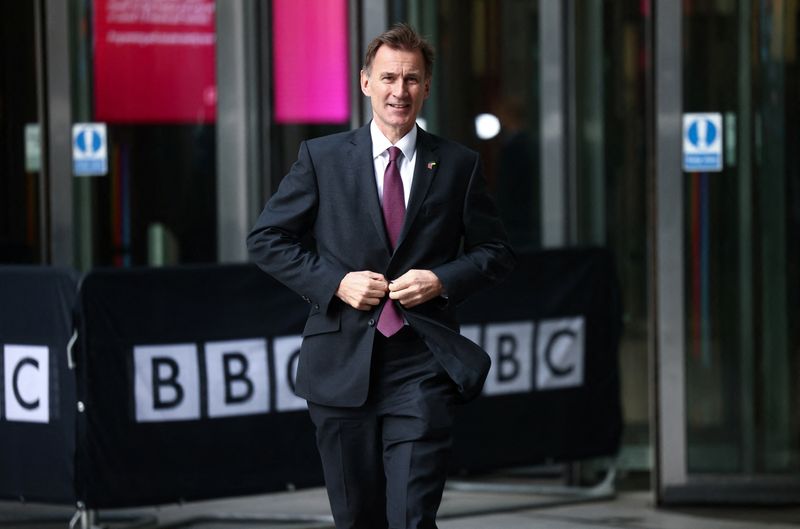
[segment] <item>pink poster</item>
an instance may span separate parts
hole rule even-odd
[[[343,123],[350,119],[348,88],[349,84],[347,0],[273,0],[273,45],[274,121],[278,123]]]
[[[93,0],[94,70],[94,120],[114,123],[214,123],[216,115],[215,44],[215,0]]]

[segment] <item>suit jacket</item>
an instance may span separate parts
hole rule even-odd
[[[390,248],[376,187],[369,125],[359,129],[302,142],[297,160],[267,204],[247,239],[249,251],[258,266],[301,295],[311,308],[304,330],[295,388],[298,395],[317,404],[348,407],[361,405],[366,401],[376,323],[384,303],[370,311],[355,310],[334,295],[343,277],[350,271],[370,270],[394,279],[410,269],[432,269],[444,286],[447,298],[438,298],[407,310],[398,304],[407,322],[419,333],[467,400],[479,394],[491,363],[486,352],[459,334],[454,307],[475,290],[504,278],[516,263],[493,203],[486,190],[479,154],[458,144],[418,130],[415,172],[402,232],[394,253]],[[313,238],[313,246],[307,243],[309,233]]]

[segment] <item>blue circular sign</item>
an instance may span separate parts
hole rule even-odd
[[[700,120],[694,121],[689,127],[687,135],[691,144],[698,148],[703,148],[712,146],[717,137],[717,128],[711,120],[705,119],[705,135],[701,138],[700,131]]]

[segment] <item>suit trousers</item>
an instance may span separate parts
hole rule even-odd
[[[337,529],[436,529],[435,519],[441,500],[446,477],[448,457],[452,441],[452,428],[457,392],[454,384],[425,344],[410,327],[406,327],[394,337],[386,339],[377,332],[373,352],[369,395],[365,405],[355,408],[329,407],[309,402],[309,411],[315,427],[329,499]]]

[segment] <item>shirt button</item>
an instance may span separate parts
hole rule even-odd
[[[375,325],[375,321],[374,319],[370,319],[368,323],[370,327]]]
[[[314,307],[314,309],[318,310],[320,308],[319,304],[315,304]]]

